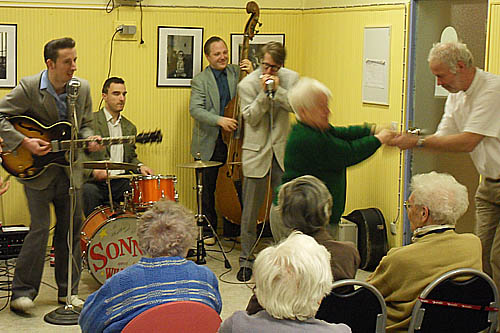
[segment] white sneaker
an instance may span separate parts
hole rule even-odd
[[[81,307],[83,307],[84,301],[77,296],[79,295],[72,295],[71,298],[71,305]],[[66,296],[62,297],[58,297],[58,302],[61,304],[66,304]]]
[[[10,303],[11,310],[12,310],[25,313],[26,312],[31,309],[35,306],[33,301],[28,297],[23,296],[25,297],[20,297],[13,300]]]

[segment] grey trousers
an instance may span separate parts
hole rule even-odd
[[[243,188],[243,209],[241,221],[241,251],[239,259],[240,267],[247,267],[252,268],[255,257],[254,257],[252,249],[256,241],[256,230],[258,213],[266,197],[266,193],[268,182],[267,182],[269,175],[271,178],[271,191],[274,200],[274,189],[281,183],[281,179],[283,172],[277,161],[275,156],[273,154],[273,160],[271,168],[267,175],[262,178],[244,177]]]
[[[475,198],[476,208],[476,233],[481,240],[482,248],[482,262],[484,272],[492,277],[497,287],[500,288],[500,182],[492,182],[483,178],[476,192]]]
[[[25,193],[27,198],[31,219],[30,231],[26,237],[16,264],[15,272],[12,287],[12,299],[23,297],[35,298],[38,294],[43,271],[50,227],[50,202],[55,206],[56,222],[53,243],[55,250],[55,277],[58,288],[58,297],[66,296],[67,292],[68,270],[68,253],[67,238],[69,227],[70,211],[69,178],[61,171],[61,177],[56,178],[46,189],[37,190],[24,186]],[[80,278],[81,266],[80,232],[82,221],[81,192],[76,190],[76,200],[73,237],[72,294],[78,294],[78,283]]]

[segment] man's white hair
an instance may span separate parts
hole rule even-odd
[[[321,299],[331,291],[333,280],[330,262],[330,254],[325,247],[321,246],[311,237],[294,230],[287,239],[277,245],[265,249],[258,254],[254,266],[254,275],[256,286],[255,292],[259,302],[272,317],[279,319],[290,319],[303,321],[314,317],[319,307]]]
[[[313,111],[317,108],[318,102],[318,97],[322,94],[326,95],[329,100],[332,95],[331,91],[322,83],[317,80],[310,78],[306,77],[302,77],[288,92],[288,97],[289,103],[295,113],[296,117],[300,120],[300,116],[297,114],[298,110],[306,110],[307,113]]]
[[[442,42],[438,43],[435,43],[429,53],[428,58],[428,62],[437,61],[441,62],[447,65],[452,73],[456,75],[457,63],[460,61],[464,63],[467,68],[472,67],[473,65],[473,58],[472,54],[465,44],[460,42]]]
[[[460,184],[453,176],[443,173],[438,173],[434,171],[429,173],[416,175],[412,177],[410,189],[413,197],[413,204],[420,205],[428,207],[431,217],[435,225],[448,224],[456,224],[457,220],[466,212],[469,203],[467,189],[464,185]]]

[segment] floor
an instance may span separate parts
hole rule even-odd
[[[5,262],[0,263],[0,310],[0,332],[6,332],[80,332],[79,326],[60,326],[47,323],[43,319],[45,315],[58,307],[57,300],[57,291],[55,287],[54,271],[50,264],[48,255],[39,295],[35,301],[36,306],[30,316],[21,316],[10,311],[7,299],[6,283],[7,279]],[[227,270],[224,266],[223,255],[217,246],[206,246],[207,253],[206,264],[219,278],[219,288],[222,296],[223,306],[221,316],[223,320],[228,317],[235,311],[244,310],[252,293],[251,289],[253,285],[239,282],[235,277],[238,270],[238,257],[240,249],[239,244],[229,241],[221,240],[232,268]],[[83,271],[80,283],[80,297],[84,299],[91,293],[98,289],[100,285],[88,271]],[[258,250],[272,243],[272,238],[263,238],[259,243]],[[359,270],[357,275],[358,279],[365,280],[369,272]],[[8,271],[12,274],[15,261],[11,259]]]

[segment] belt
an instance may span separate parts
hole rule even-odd
[[[491,182],[495,183],[499,183],[500,181],[500,179],[495,179],[486,177],[485,180]]]

